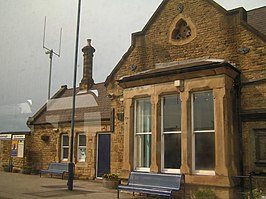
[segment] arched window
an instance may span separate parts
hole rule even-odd
[[[178,40],[189,39],[187,38],[191,37],[191,29],[188,25],[187,22],[182,19],[181,19],[177,22],[176,27],[172,32],[172,39],[174,40]]]
[[[193,40],[196,36],[196,29],[194,25],[190,19],[186,17],[181,14],[179,14],[173,21],[170,27],[169,34],[169,42],[174,45],[183,45],[188,43]]]

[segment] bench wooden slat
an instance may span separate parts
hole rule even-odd
[[[174,190],[172,189],[161,189],[159,188],[155,189],[157,188],[141,187],[126,186],[128,185],[124,186],[119,186],[119,190],[123,190],[133,192],[139,192],[148,194],[152,194],[161,195],[170,196],[172,191]],[[180,190],[178,189],[176,190],[174,191],[176,191]]]
[[[68,172],[68,163],[51,163],[48,165],[48,169],[42,170],[40,172],[40,176],[41,178],[41,174],[56,174],[62,175],[62,180],[64,175],[64,174]]]
[[[173,191],[178,191],[181,189],[179,188],[174,188],[160,187],[144,186],[134,186],[130,185],[132,186],[124,185],[125,186],[121,185],[118,187],[122,190],[123,189],[129,189],[131,187],[135,189],[139,189],[139,190],[141,189],[146,190],[144,189],[151,190],[155,190],[170,191],[168,190]]]
[[[151,173],[135,172],[131,172],[128,180],[128,184],[120,184],[118,185],[117,194],[118,199],[119,197],[119,191],[122,190],[132,192],[136,192],[148,194],[158,195],[163,196],[167,196],[171,197],[173,191],[179,191],[181,187],[181,182],[185,183],[184,175],[182,174],[163,174]]]

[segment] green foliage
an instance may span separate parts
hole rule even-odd
[[[253,196],[254,199],[262,199],[262,198],[264,195],[263,190],[256,188],[252,190]],[[248,193],[247,198],[250,199],[250,193]]]
[[[1,165],[3,166],[3,170],[6,172],[11,172],[13,168],[13,165],[9,165],[5,164],[6,165]]]
[[[101,177],[103,177],[103,179],[114,180],[118,180],[118,175],[116,174],[105,174]]]
[[[40,173],[40,170],[36,169],[32,169],[31,171],[31,175],[32,174],[36,175]]]
[[[30,174],[32,169],[30,166],[27,166],[25,165],[22,170],[22,173],[25,174]]]
[[[204,190],[199,190],[193,191],[193,192],[192,194],[194,199],[214,199],[216,197],[214,192],[211,190],[208,189]]]
[[[23,169],[27,169],[31,170],[33,168],[30,166],[25,165],[23,168]]]

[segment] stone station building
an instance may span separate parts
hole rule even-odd
[[[75,171],[76,177],[93,179],[96,177],[110,172],[110,149],[111,115],[110,100],[107,96],[106,88],[103,83],[99,83],[95,84],[92,77],[93,54],[95,50],[91,45],[91,40],[88,40],[88,44],[82,49],[84,57],[83,76],[79,86],[76,90],[76,105],[74,137],[74,155]],[[70,154],[71,123],[72,113],[72,103],[73,89],[69,89],[63,85],[60,90],[31,118],[29,118],[28,123],[32,133],[31,140],[31,153],[32,167],[36,169],[42,169],[47,168],[49,163],[54,162],[69,162]]]
[[[266,35],[266,6],[246,12],[243,8],[227,11],[212,0],[163,0],[142,31],[132,34],[131,45],[104,83],[94,84],[92,76],[92,58],[95,50],[88,39],[88,45],[83,48],[84,58],[83,78],[77,91],[77,102],[74,150],[75,170],[76,177],[95,179],[105,173],[118,173],[121,178],[127,179],[130,171],[165,173],[185,173],[187,185],[216,187],[218,198],[235,198],[231,189],[239,184],[240,180],[235,176],[246,175],[253,171],[266,172]],[[33,117],[28,120],[28,124],[31,129],[31,153],[32,167],[39,169],[47,168],[49,162],[69,162],[69,144],[71,113],[70,98],[73,90],[63,86]],[[266,191],[265,181],[259,179],[256,184]]]
[[[115,128],[112,138],[112,149],[118,148],[117,154],[111,161],[112,171],[120,171],[121,177],[127,178],[130,171],[135,170],[143,172],[168,173],[184,173],[188,184],[200,186],[233,187],[239,184],[239,179],[235,176],[246,175],[253,171],[266,172],[266,82],[266,32],[265,27],[266,7],[259,8],[248,12],[242,8],[227,11],[212,0],[189,0],[185,1],[175,0],[164,0],[155,12],[142,31],[132,34],[132,44],[106,80],[107,91],[113,95],[111,106],[119,114],[115,119]],[[226,198],[235,198],[230,191],[225,191]],[[258,184],[264,188],[266,183],[262,180]]]

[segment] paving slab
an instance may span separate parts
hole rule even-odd
[[[104,188],[101,182],[85,180],[74,180],[74,186],[72,191],[67,190],[67,180],[53,177],[53,178],[47,176],[31,175],[27,175],[19,173],[0,172],[0,199],[42,199],[46,198],[49,199],[87,199],[117,199],[117,194],[116,190]],[[143,196],[132,196],[132,194],[126,193],[120,193],[120,199],[130,199],[132,198],[137,199],[150,198]]]

